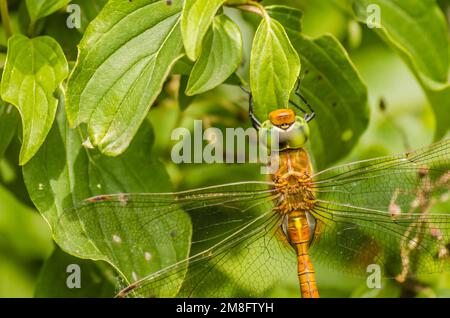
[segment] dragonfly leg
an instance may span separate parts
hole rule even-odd
[[[291,100],[289,100],[289,103],[293,105],[295,107],[302,112],[306,119],[306,116],[308,116],[307,112],[300,106]]]
[[[254,128],[258,130],[260,130],[259,129],[261,125],[260,121],[257,119],[253,111],[253,97],[251,92],[247,90],[240,84],[240,88],[249,96],[249,117],[251,121]]]
[[[311,106],[303,95],[297,92],[294,93],[303,101],[310,111],[312,113],[305,115],[305,120],[308,122],[312,120],[315,116],[315,112],[312,108]]]
[[[299,92],[300,84],[301,81],[300,78],[298,78],[297,85],[294,91],[295,95],[299,97],[308,108],[310,112],[309,114],[300,107],[297,105],[291,102],[294,106],[298,108],[303,113],[305,117],[304,118],[307,122],[311,121],[315,116],[315,112],[312,107],[303,95]]]

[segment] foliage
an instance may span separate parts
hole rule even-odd
[[[173,129],[179,127],[194,131],[193,120],[200,119],[224,131],[229,127],[248,127],[248,97],[239,86],[251,91],[257,118],[264,122],[272,109],[292,107],[291,101],[307,108],[296,92],[305,97],[317,114],[311,125],[310,149],[315,170],[327,168],[339,162],[405,150],[402,145],[419,146],[444,137],[450,128],[449,39],[448,24],[444,13],[450,6],[449,1],[421,0],[387,0],[301,1],[205,0],[0,0],[2,23],[0,30],[0,64],[2,71],[0,114],[0,206],[8,207],[0,212],[0,260],[6,259],[7,252],[14,250],[17,255],[0,266],[0,277],[13,276],[23,290],[16,296],[30,296],[39,270],[35,293],[36,297],[111,297],[120,287],[185,257],[191,249],[192,223],[186,211],[179,210],[152,223],[139,214],[125,215],[120,208],[108,212],[111,220],[96,214],[77,219],[77,226],[65,227],[63,215],[84,199],[99,194],[161,192],[259,178],[258,167],[247,165],[174,165],[169,159],[173,143],[170,138]],[[390,282],[377,294],[372,294],[364,285],[324,270],[319,279],[326,296],[400,296],[403,286]],[[81,291],[68,291],[60,281],[66,276],[66,264],[78,262],[88,274]],[[111,249],[106,242],[115,235],[137,241],[135,245]],[[444,295],[450,287],[431,280],[427,285],[432,296]],[[297,296],[296,286],[289,283],[280,290],[274,290],[272,296]],[[161,231],[172,222],[177,222],[181,233],[162,238]],[[374,29],[365,24],[373,18],[372,5],[380,8],[381,18]],[[72,30],[66,22],[77,20],[76,11],[66,10],[70,4],[80,9],[79,25]],[[13,282],[0,280],[0,296],[9,296],[8,289]],[[148,265],[147,255],[158,255],[159,261]],[[50,231],[57,247],[50,256]],[[172,289],[178,290],[184,271]]]

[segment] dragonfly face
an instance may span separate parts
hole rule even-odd
[[[280,109],[274,111],[269,114],[269,119],[262,124],[260,128],[262,141],[269,150],[282,151],[288,149],[297,149],[303,147],[309,136],[309,127],[305,119],[296,115],[291,109]],[[276,140],[272,140],[275,136]]]

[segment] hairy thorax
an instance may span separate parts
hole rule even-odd
[[[281,213],[288,214],[293,211],[309,211],[313,208],[315,201],[315,197],[313,187],[313,182],[311,178],[312,172],[311,165],[307,153],[302,149],[293,149],[280,152],[278,159],[278,163],[279,167],[276,172],[272,175],[272,179],[279,194],[278,200],[278,208]]]

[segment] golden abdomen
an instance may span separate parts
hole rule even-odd
[[[313,207],[315,200],[313,188],[313,183],[311,178],[312,170],[308,155],[305,150],[300,148],[280,152],[278,158],[278,170],[272,175],[272,179],[280,195],[277,204],[278,211],[286,216],[287,224],[287,231],[286,235],[289,243],[295,250],[297,257],[297,273],[300,285],[301,296],[304,298],[316,298],[320,296],[317,287],[314,268],[310,257],[308,251],[312,233],[311,229],[312,225],[308,219],[309,212]]]

